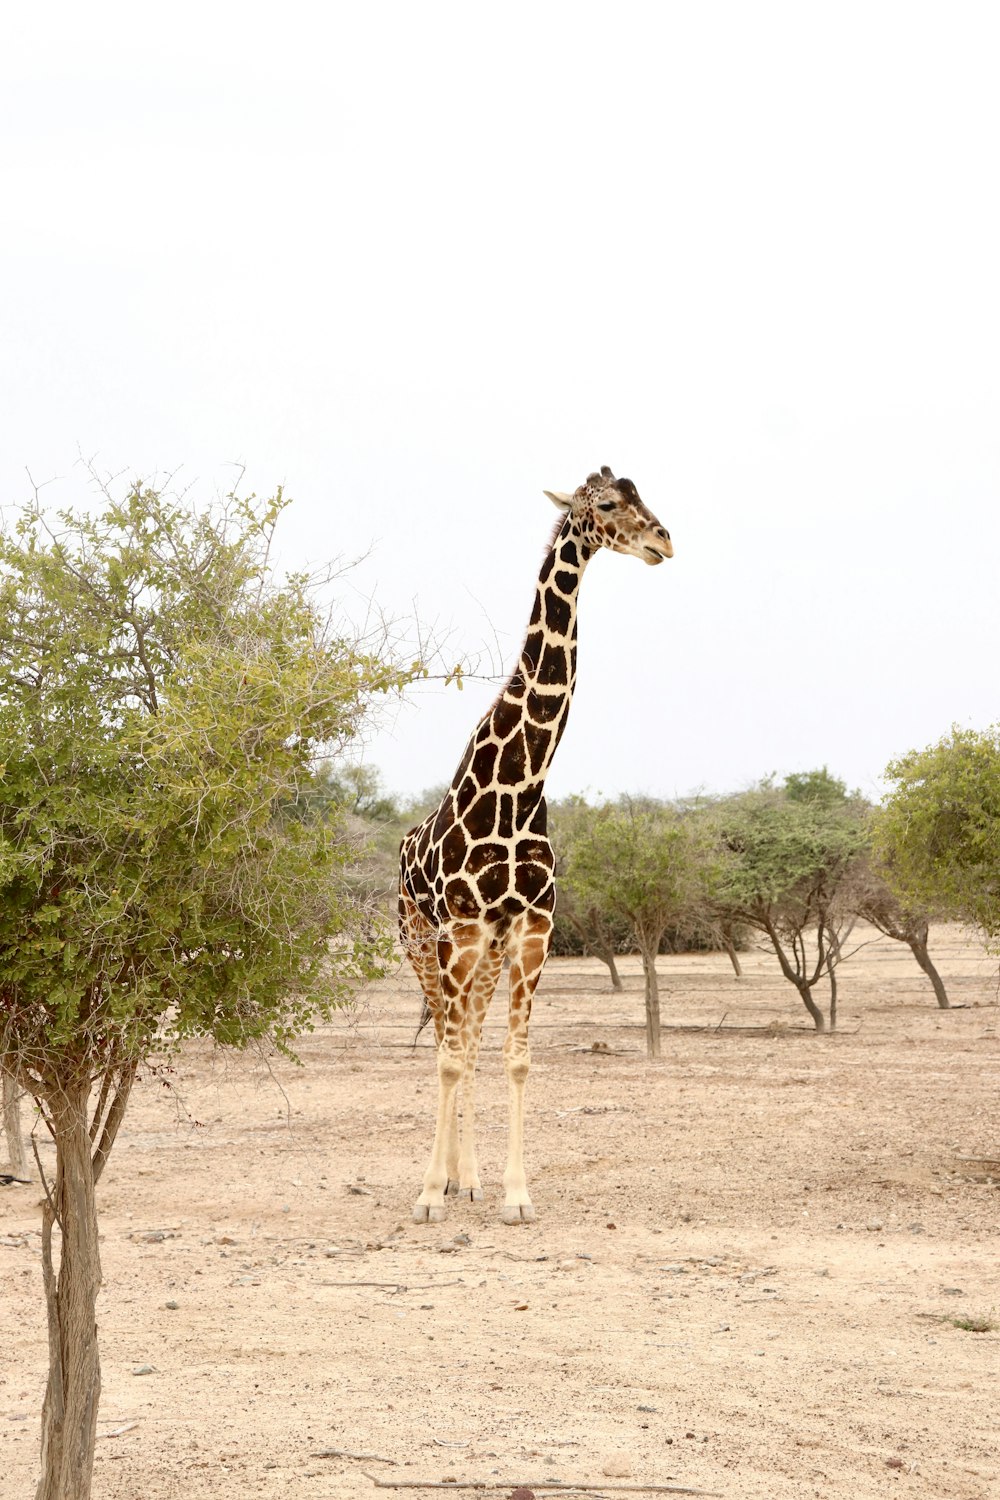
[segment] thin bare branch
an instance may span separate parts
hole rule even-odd
[[[627,1484],[518,1479],[504,1481],[486,1480],[482,1481],[470,1480],[439,1481],[399,1480],[384,1479],[362,1470],[377,1488],[472,1490],[484,1491],[526,1489],[544,1493],[577,1492],[603,1493],[608,1491],[635,1493],[656,1493],[719,1497],[722,1493],[690,1487],[665,1484]]]

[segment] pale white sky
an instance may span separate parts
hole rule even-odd
[[[63,504],[82,496],[78,447],[108,470],[181,470],[209,496],[242,459],[258,493],[282,482],[297,499],[285,539],[289,563],[376,548],[355,581],[392,613],[412,608],[449,631],[456,656],[500,637],[508,663],[516,656],[552,511],[541,489],[571,489],[603,462],[630,478],[675,539],[676,559],[658,569],[602,554],[583,581],[579,689],[549,792],[734,788],[762,774],[823,764],[871,792],[890,755],[936,738],[952,724],[996,720],[1000,454],[1000,11],[980,4],[458,4],[96,4],[5,7],[0,26],[0,500],[24,498],[26,464]],[[491,687],[421,692],[367,749],[392,788],[410,792],[449,777]]]

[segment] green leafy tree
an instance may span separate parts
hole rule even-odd
[[[944,982],[929,953],[930,917],[926,906],[918,907],[900,900],[878,860],[873,857],[860,856],[853,866],[847,885],[847,903],[854,912],[889,938],[906,944],[930,982],[940,1008],[950,1008]],[[818,770],[791,774],[785,778],[784,790],[787,797],[794,802],[805,802],[833,809],[848,808],[859,816],[865,816],[865,806],[859,792],[848,798],[846,783],[832,776],[825,766]],[[867,809],[869,836],[876,820],[873,809]]]
[[[642,959],[644,973],[647,1053],[651,1057],[661,1056],[661,1023],[656,959],[666,930],[687,926],[707,906],[717,867],[714,850],[706,823],[663,804],[627,800],[595,810],[571,843],[562,882],[583,910],[596,909],[629,925]]]
[[[345,763],[338,757],[324,762],[317,768],[313,783],[304,789],[290,816],[298,818],[319,817],[331,820],[354,847],[348,875],[350,885],[357,899],[384,916],[394,916],[398,898],[399,844],[411,821],[400,809],[396,798],[384,790],[379,772],[374,766]]]
[[[395,823],[401,816],[397,799],[385,791],[378,768],[367,764],[349,764],[337,767],[331,766],[327,777],[331,797],[336,804],[358,817],[370,822]]]
[[[595,811],[582,796],[572,796],[564,800],[548,804],[548,833],[557,859],[558,890],[553,938],[553,951],[565,953],[591,953],[607,966],[613,992],[622,992],[623,986],[615,957],[630,936],[629,924],[620,917],[616,918],[601,905],[592,891],[585,895],[572,878],[561,878],[571,865],[572,850],[576,839],[587,832]]]
[[[930,918],[926,907],[916,908],[900,899],[885,871],[874,858],[863,858],[859,862],[851,883],[850,903],[859,916],[891,939],[904,943],[910,948],[916,961],[931,983],[938,1005],[943,1010],[951,1007],[943,980],[929,953]]]
[[[765,935],[774,950],[784,977],[796,987],[817,1031],[836,1028],[837,967],[844,957],[843,946],[854,918],[847,897],[847,884],[867,841],[861,807],[825,771],[792,778],[792,790],[766,785],[720,802],[714,814],[727,857],[719,892],[720,917],[755,929]],[[815,996],[824,986],[829,992],[829,1010],[825,1016]]]
[[[843,808],[848,799],[846,783],[832,775],[825,766],[816,770],[787,774],[783,784],[784,793],[788,801],[832,808]]]
[[[344,879],[351,854],[335,819],[288,814],[317,788],[316,754],[349,743],[364,725],[375,699],[401,689],[413,672],[391,660],[383,642],[370,646],[332,624],[315,583],[302,575],[276,580],[268,565],[269,542],[285,502],[235,499],[202,513],[138,484],[94,514],[47,517],[32,504],[0,542],[0,1065],[35,1101],[55,1143],[56,1163],[42,1212],[42,1269],[49,1328],[49,1374],[42,1415],[42,1474],[36,1500],[85,1500],[90,1491],[100,1380],[95,1307],[101,1281],[95,1190],[120,1126],[137,1069],[149,1053],[198,1035],[238,1048],[265,1038],[283,1048],[387,963],[392,946],[360,913]]]
[[[894,784],[877,818],[874,835],[875,851],[904,906],[932,910],[977,926],[991,943],[1000,943],[1000,724],[982,732],[957,728],[936,744],[898,758],[887,767],[886,778]]]

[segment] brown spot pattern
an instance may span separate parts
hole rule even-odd
[[[526,760],[524,732],[520,731],[503,746],[497,768],[497,781],[502,786],[511,786],[520,784],[524,779]]]
[[[537,941],[539,967],[546,951],[555,899],[553,855],[546,834],[545,776],[564,729],[576,671],[576,601],[583,570],[591,554],[600,547],[640,553],[639,539],[658,525],[630,480],[619,480],[607,469],[592,473],[559,523],[541,568],[529,623],[516,671],[474,731],[448,792],[437,809],[403,840],[401,848],[401,923],[409,901],[415,904],[419,918],[443,933],[458,923],[470,924],[473,936],[483,922],[495,927],[502,947],[504,929],[515,916],[536,914],[545,936]],[[454,956],[444,964],[454,984]]]
[[[493,781],[498,750],[495,743],[488,743],[479,749],[475,758],[473,767],[475,776],[480,788],[485,789]]]

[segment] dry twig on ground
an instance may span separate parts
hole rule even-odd
[[[719,1497],[721,1493],[683,1486],[656,1484],[635,1484],[595,1483],[564,1481],[503,1481],[447,1480],[443,1481],[383,1480],[372,1474],[362,1471],[378,1488],[409,1489],[487,1490],[493,1491],[527,1489],[537,1492],[602,1493],[608,1491],[637,1493],[659,1493],[713,1497]]]

